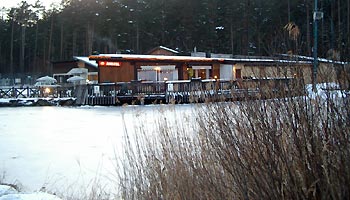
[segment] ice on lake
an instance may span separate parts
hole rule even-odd
[[[115,158],[123,153],[122,142],[126,127],[129,134],[132,133],[135,115],[146,119],[151,126],[152,119],[166,114],[162,110],[170,110],[167,115],[173,115],[171,110],[176,110],[183,118],[183,114],[191,111],[191,105],[159,105],[157,106],[99,107],[32,107],[0,108],[0,136],[1,140],[0,153],[0,172],[3,173],[1,181],[20,184],[25,190],[34,191],[39,190],[44,187],[51,190],[66,190],[75,187],[90,185],[92,180],[101,179],[103,183],[112,185],[115,180]]]

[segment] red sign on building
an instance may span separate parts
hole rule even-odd
[[[121,63],[120,62],[106,61],[100,61],[98,62],[99,66],[106,67],[120,67],[121,65]]]

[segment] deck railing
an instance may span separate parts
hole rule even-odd
[[[49,97],[56,98],[67,97],[71,97],[74,89],[73,87],[68,87],[48,86],[39,86],[41,87],[33,86],[28,86],[22,87],[24,86],[20,87],[0,87],[0,98],[42,98]]]
[[[231,81],[210,79],[211,80],[202,80],[198,79],[161,82],[142,82],[138,81],[111,83],[106,83],[87,85],[77,85],[66,87],[50,87],[48,91],[46,87],[24,87],[18,88],[14,87],[8,88],[0,88],[0,98],[21,98],[60,97],[75,97],[78,105],[113,105],[127,103],[137,103],[141,104],[154,102],[173,103],[187,103],[211,101],[237,100],[251,98],[270,98],[285,94],[290,91],[296,80],[289,78],[282,78],[278,79],[261,79],[229,80]]]

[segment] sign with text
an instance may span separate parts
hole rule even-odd
[[[121,65],[121,63],[120,62],[106,61],[99,61],[99,66],[106,67],[120,67]]]

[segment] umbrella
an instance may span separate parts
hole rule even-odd
[[[88,69],[84,68],[74,68],[70,70],[67,74],[69,75],[73,75],[86,74],[88,73]]]
[[[37,79],[36,80],[36,81],[41,82],[54,83],[58,81],[54,78],[49,76],[43,76],[45,77],[41,77]]]
[[[69,78],[68,77],[67,82],[78,82],[81,81],[86,79],[80,76],[74,76]]]
[[[39,82],[41,81],[37,82],[33,85],[35,86],[38,87],[47,87],[51,88],[62,87],[60,85],[56,84],[50,84],[43,82]]]

